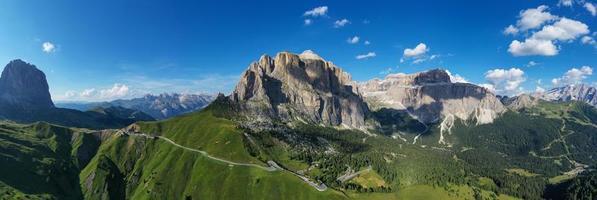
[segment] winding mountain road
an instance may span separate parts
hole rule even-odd
[[[184,146],[181,145],[164,136],[154,136],[142,133],[131,133],[125,130],[120,130],[121,133],[126,135],[143,137],[152,139],[156,138],[161,139],[179,148],[190,151],[202,154],[204,156],[210,159],[228,164],[229,165],[238,166],[255,167],[269,172],[278,171],[278,170],[282,171],[286,171],[296,176],[314,188],[319,191],[327,191],[327,187],[324,183],[318,184],[312,181],[306,177],[289,170],[283,168],[279,166],[276,162],[271,160],[267,161],[269,166],[265,167],[260,165],[248,163],[240,163],[212,156],[207,153],[207,152],[200,150]]]

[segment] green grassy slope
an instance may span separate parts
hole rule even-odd
[[[68,128],[42,123],[37,123],[29,125],[22,125],[5,122],[0,122],[0,199],[20,197],[26,199],[46,198],[53,197],[63,199],[79,199],[81,195],[78,178],[79,168],[84,166],[95,152],[99,143],[93,135]]]
[[[122,174],[122,180],[125,184],[124,190],[126,198],[139,199],[319,199],[338,199],[343,197],[341,193],[330,190],[320,192],[289,173],[280,171],[270,172],[255,167],[235,166],[208,158],[196,152],[189,151],[175,146],[163,140],[136,136],[114,135],[102,145],[96,157],[91,162],[80,174],[80,182],[86,198],[91,199],[99,199],[107,193],[102,186],[111,177],[116,177]],[[149,123],[140,123],[141,131],[161,135],[169,138],[181,145],[206,151],[213,156],[237,162],[248,163],[265,164],[250,155],[244,148],[242,132],[230,121],[214,116],[211,109],[207,109],[198,113],[193,113],[161,122]],[[97,167],[111,162],[115,163],[118,169]],[[112,185],[118,185],[119,180],[112,180]]]

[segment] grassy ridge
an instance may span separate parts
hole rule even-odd
[[[43,123],[37,123],[29,125],[24,125],[2,122],[0,126],[0,195],[1,199],[8,198],[43,199],[51,197],[63,199],[79,199],[81,195],[77,178],[79,167],[86,164],[84,157],[82,152],[92,152],[95,144],[88,139],[92,135],[67,128]]]
[[[292,199],[339,199],[344,197],[339,193],[331,190],[319,192],[296,177],[286,172],[268,172],[255,167],[233,166],[207,158],[198,153],[185,150],[159,139],[152,139],[136,136],[113,136],[102,145],[98,154],[104,156],[115,163],[119,170],[112,175],[125,174],[123,178],[126,185],[126,197],[136,199]],[[203,150],[214,156],[238,162],[250,162],[257,163],[261,162],[250,156],[243,146],[242,139],[243,135],[230,121],[212,116],[211,111],[207,110],[202,112],[187,115],[162,122],[141,124],[141,130],[153,133],[158,133],[169,138],[182,145]],[[91,199],[100,198],[103,193],[101,182],[105,182],[105,176],[96,176],[107,171],[97,168],[102,160],[102,156],[96,156],[80,175],[81,184],[86,197]]]

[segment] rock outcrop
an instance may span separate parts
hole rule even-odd
[[[49,88],[46,79],[45,74],[34,66],[21,60],[13,60],[5,67],[0,78],[0,103],[23,109],[29,109],[52,108],[54,107],[49,91]]]
[[[550,101],[581,101],[589,104],[593,106],[597,106],[597,89],[588,85],[584,84],[579,84],[577,85],[569,85],[561,87],[551,89],[544,93],[541,97],[542,99]]]
[[[251,122],[269,122],[273,119],[285,122],[299,121],[330,126],[340,126],[351,128],[365,129],[365,118],[369,110],[358,91],[357,84],[351,80],[351,76],[332,63],[323,59],[311,51],[306,51],[299,55],[287,52],[278,53],[274,58],[264,55],[256,62],[252,63],[242,75],[238,84],[229,98],[240,105],[241,109],[249,115]]]
[[[501,113],[506,110],[499,100],[493,94],[483,87],[467,83],[455,83],[451,82],[449,74],[443,70],[436,69],[428,71],[414,74],[390,74],[384,80],[375,79],[362,83],[360,88],[371,107],[382,107],[391,108],[399,110],[406,110],[420,121],[426,123],[436,122],[447,117],[452,118],[454,117],[463,120],[474,119],[477,124],[491,123]]]
[[[41,121],[66,126],[96,129],[111,128],[118,128],[123,127],[140,120],[153,120],[153,118],[141,112],[124,108],[115,108],[115,107],[85,112],[69,109],[55,107],[50,96],[48,84],[44,73],[33,65],[27,63],[21,60],[13,60],[4,69],[0,78],[0,119],[6,119],[21,123],[29,123]]]
[[[523,94],[510,98],[504,97],[501,102],[508,108],[514,110],[519,110],[532,107],[538,104],[539,103],[539,99],[528,94]]]

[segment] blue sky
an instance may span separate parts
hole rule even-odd
[[[0,4],[0,64],[19,58],[36,65],[46,73],[54,100],[98,101],[139,96],[145,93],[180,92],[199,93],[230,92],[241,74],[250,63],[264,54],[274,55],[280,51],[300,52],[310,49],[351,73],[355,80],[364,81],[377,77],[382,78],[388,73],[410,73],[435,68],[445,68],[471,82],[489,87],[504,95],[550,88],[556,85],[581,82],[592,84],[597,81],[592,69],[597,66],[595,11],[596,2],[592,1],[441,1],[422,0],[418,1],[287,1],[133,1],[112,0],[96,1],[49,1],[3,0]]]

